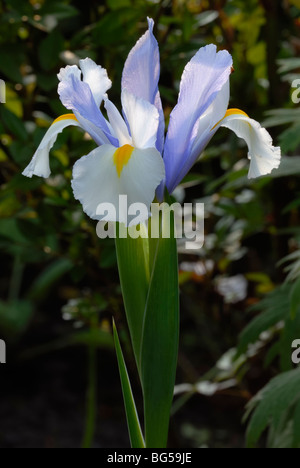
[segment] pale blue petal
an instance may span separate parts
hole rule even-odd
[[[188,171],[200,154],[194,151],[191,159],[193,146],[196,138],[198,138],[198,146],[201,151],[198,126],[200,117],[204,115],[210,106],[215,100],[230,76],[232,65],[232,58],[227,51],[217,52],[215,45],[210,45],[200,49],[190,62],[186,65],[181,81],[178,102],[170,116],[170,121],[165,145],[164,158],[166,169],[166,182],[169,192],[172,192]],[[203,144],[207,144],[212,135],[208,134],[202,135]]]
[[[89,120],[81,116],[78,112],[73,112],[81,126],[91,137],[99,146],[110,143],[112,137],[108,138],[107,134],[105,133],[97,126]],[[110,135],[112,135],[112,133],[110,130]]]
[[[230,83],[229,78],[219,93],[218,93],[216,98],[204,113],[200,117],[194,126],[192,133],[190,145],[186,154],[186,158],[184,158],[184,163],[176,175],[173,181],[173,185],[169,187],[170,192],[172,192],[190,170],[215,134],[220,127],[227,110],[229,101]]]
[[[164,138],[164,118],[160,96],[158,89],[158,84],[160,73],[160,61],[158,44],[153,34],[154,21],[148,18],[148,23],[149,29],[138,41],[131,51],[125,63],[122,78],[122,89],[126,89],[132,94],[156,106],[159,113],[159,124],[158,135],[156,147],[162,154]]]
[[[72,110],[79,121],[84,124],[84,120],[81,121],[81,117],[97,128],[99,128],[113,145],[117,144],[116,138],[112,137],[106,120],[103,116],[95,101],[89,85],[81,80],[74,74],[69,74],[68,78],[62,80],[59,84],[58,91],[62,104],[68,109]],[[84,127],[84,128],[89,132],[88,128]]]
[[[156,191],[156,197],[159,203],[162,203],[164,201],[164,197],[166,184],[166,179],[164,178],[163,180],[157,188]]]

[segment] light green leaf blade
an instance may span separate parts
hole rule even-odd
[[[144,448],[145,445],[141,429],[134,399],[132,392],[131,386],[122,351],[116,327],[113,321],[113,331],[116,351],[121,381],[128,426],[131,444],[132,448]]]
[[[172,221],[171,237],[165,239],[151,240],[152,247],[156,244],[156,248],[145,314],[141,355],[141,370],[144,402],[146,448],[166,448],[171,405],[173,398],[177,361],[179,333],[179,297],[177,247],[174,232],[173,215],[171,215]]]
[[[116,247],[118,266],[121,286],[125,309],[130,332],[131,336],[132,344],[138,368],[140,367],[139,357],[140,359],[141,340],[144,314],[149,284],[149,266],[148,239],[144,239],[140,238],[136,239],[129,238],[120,238],[118,234],[116,241]]]

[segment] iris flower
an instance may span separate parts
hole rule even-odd
[[[232,130],[248,144],[250,162],[249,179],[269,174],[274,169],[279,167],[281,155],[280,148],[272,146],[272,137],[260,124],[238,109],[228,109],[229,97],[229,82],[233,64],[231,55],[225,50],[217,52],[215,45],[209,45],[200,49],[186,66],[181,79],[178,102],[171,113],[167,134],[164,139],[164,116],[158,86],[160,67],[158,44],[153,34],[154,21],[148,18],[148,30],[138,41],[128,56],[123,70],[121,95],[122,115],[108,98],[107,93],[111,86],[106,70],[96,64],[90,59],[80,60],[80,68],[74,65],[63,68],[58,75],[59,82],[58,91],[62,104],[72,112],[56,119],[48,130],[29,165],[22,174],[31,177],[35,175],[46,177],[50,176],[49,152],[56,140],[58,134],[69,125],[80,127],[92,137],[98,146],[93,151],[76,162],[73,171],[72,186],[75,198],[81,202],[84,210],[92,219],[100,219],[96,208],[103,203],[112,203],[116,208],[119,204],[119,195],[127,195],[129,205],[138,202],[147,206],[148,212],[156,193],[161,202],[165,186],[171,194],[192,167],[216,132],[222,126]],[[115,219],[106,219],[110,221],[121,221],[126,217],[124,213],[118,211]],[[103,103],[106,111],[107,119],[100,109]]]

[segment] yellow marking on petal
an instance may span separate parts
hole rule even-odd
[[[119,177],[120,177],[123,169],[128,163],[134,149],[131,145],[127,144],[116,150],[113,156],[114,164],[116,165],[116,169]]]
[[[233,115],[242,115],[248,118],[250,117],[243,111],[242,110],[233,108],[234,109],[228,109],[224,116],[211,130],[211,131],[215,129],[226,117]]]
[[[248,118],[250,117],[243,111],[239,109],[234,109],[234,108],[232,109],[228,109],[223,119],[229,116],[234,115],[242,115]]]
[[[58,122],[65,120],[71,120],[78,121],[74,114],[66,114],[62,115],[53,121],[52,125]]]

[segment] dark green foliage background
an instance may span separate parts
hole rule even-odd
[[[176,101],[180,78],[185,64],[201,46],[212,42],[233,53],[235,71],[231,80],[231,107],[240,107],[252,117],[267,124],[276,143],[282,146],[284,158],[281,169],[270,176],[254,182],[247,181],[246,147],[233,135],[221,129],[184,183],[186,201],[204,201],[206,206],[206,244],[202,250],[192,254],[181,251],[181,338],[177,382],[192,384],[205,380],[217,385],[235,379],[229,389],[218,388],[212,396],[197,393],[176,397],[170,433],[169,447],[190,447],[233,448],[249,446],[274,447],[300,447],[299,370],[291,362],[291,342],[300,337],[299,279],[300,273],[299,185],[300,165],[300,108],[291,99],[293,79],[300,78],[300,0],[173,0],[109,0],[105,1],[1,0],[0,5],[0,78],[6,81],[6,104],[0,104],[0,337],[7,341],[7,364],[0,367],[0,447],[78,447],[82,436],[86,387],[87,345],[98,346],[98,399],[95,447],[125,447],[129,445],[112,337],[111,318],[115,317],[139,404],[139,389],[123,311],[113,241],[97,239],[95,222],[87,218],[73,196],[70,184],[72,166],[77,159],[91,151],[95,145],[75,129],[68,129],[59,137],[51,154],[52,176],[50,180],[26,179],[21,174],[53,119],[66,112],[57,96],[57,74],[60,68],[88,56],[107,69],[113,84],[109,97],[119,107],[122,68],[130,49],[145,30],[147,15],[155,19],[162,64],[160,87],[167,120]],[[247,296],[235,304],[226,302],[216,287],[220,278],[242,275],[248,280]],[[261,397],[252,400],[249,409],[256,409],[246,437],[247,422],[242,423],[245,406],[264,387]],[[215,365],[225,352],[227,357],[225,367]],[[277,265],[286,255],[292,255],[287,263]]]

